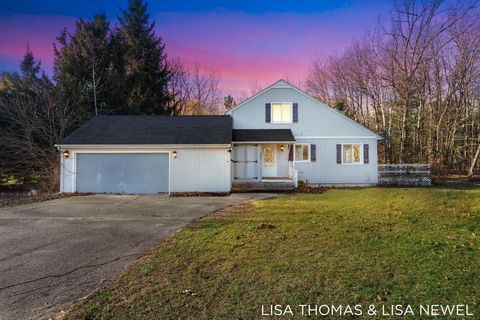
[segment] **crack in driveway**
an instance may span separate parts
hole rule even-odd
[[[137,197],[126,201],[120,204],[123,205],[124,205],[134,201],[143,197],[145,196],[141,195]]]
[[[54,275],[50,275],[41,277],[34,279],[29,280],[18,283],[13,284],[2,287],[0,287],[0,291],[3,291],[7,289],[35,282],[51,278],[60,278],[75,272],[82,269],[89,268],[93,268],[103,266],[110,263],[117,261],[124,258],[135,256],[140,256],[143,254],[129,254],[131,255],[126,255],[115,258],[101,263],[95,264],[91,264],[78,267],[64,273]]]
[[[25,250],[19,253],[15,253],[5,257],[1,258],[0,257],[0,262],[12,259],[13,258],[19,257],[33,252],[37,250],[45,248],[58,243],[67,239],[69,237],[67,236],[68,237],[63,237],[59,239],[31,248],[27,250]]]

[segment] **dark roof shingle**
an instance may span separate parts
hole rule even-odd
[[[126,145],[145,144],[229,144],[232,140],[232,118],[229,116],[220,115],[218,116],[96,116],[84,124],[71,134],[60,141],[58,145],[67,145],[124,144]]]
[[[279,142],[283,142],[296,141],[290,129],[242,129],[240,130],[236,129],[233,130],[232,139],[235,142],[246,142],[250,141],[253,142],[274,141]]]

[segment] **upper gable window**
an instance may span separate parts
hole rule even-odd
[[[292,123],[292,103],[272,103],[272,123]]]

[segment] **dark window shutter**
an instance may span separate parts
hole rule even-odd
[[[364,164],[368,164],[369,162],[369,146],[368,144],[364,144],[363,146],[364,150],[363,149]]]
[[[341,150],[342,149],[341,144],[337,144],[336,147],[336,162],[337,164],[341,164],[342,163],[342,159]]]
[[[293,123],[298,123],[298,103],[293,103]]]
[[[293,150],[294,146],[292,145],[290,145],[288,159],[288,161],[293,161]]]
[[[315,144],[311,144],[310,146],[310,150],[311,156],[310,154],[311,160],[312,162],[316,162],[316,146]]]
[[[266,103],[265,106],[265,122],[267,123],[271,123],[271,105],[270,103]]]

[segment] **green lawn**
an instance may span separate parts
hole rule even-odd
[[[480,318],[480,188],[471,190],[436,188],[427,189],[369,188],[365,189],[331,190],[321,195],[301,194],[254,202],[250,205],[218,215],[211,216],[177,234],[162,244],[143,260],[129,267],[119,279],[74,307],[66,318],[77,319],[245,319],[261,318],[261,306],[311,304],[343,305],[348,304],[376,305],[409,304],[416,308],[421,304],[468,304],[476,319]],[[273,225],[265,228],[256,228],[261,223]],[[305,318],[298,316],[285,318]]]

